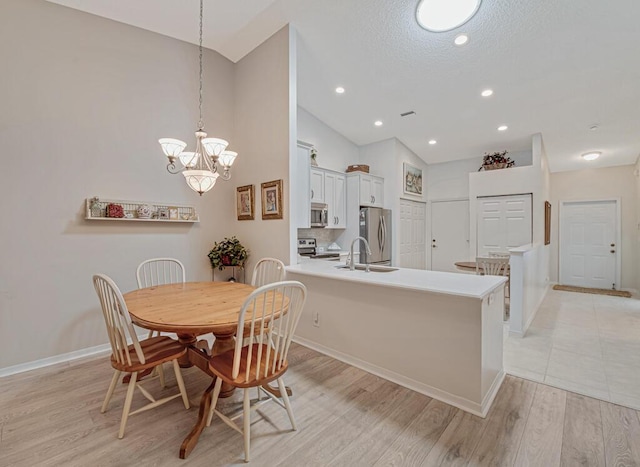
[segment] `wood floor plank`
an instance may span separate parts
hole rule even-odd
[[[438,466],[445,465],[449,467],[464,466],[468,464],[472,454],[481,438],[486,426],[487,420],[475,415],[462,411],[458,411],[453,419],[440,438],[432,448],[424,462],[424,466]]]
[[[400,434],[374,465],[422,465],[427,457],[430,451],[455,416],[459,409],[437,400],[432,400],[422,412]]]
[[[606,466],[640,466],[640,422],[638,418],[637,411],[624,407],[600,401],[600,405],[603,427],[604,447]]]
[[[509,466],[514,465],[515,460],[526,422],[536,389],[536,383],[521,379],[507,376],[487,416],[487,423],[482,437],[472,455],[471,465],[478,466]]]
[[[516,459],[516,466],[542,466],[551,467],[560,465],[567,392],[553,387],[538,384],[528,416]]]
[[[573,393],[567,393],[561,460],[561,466],[565,467],[580,466],[605,466],[602,420],[599,401],[588,397]]]

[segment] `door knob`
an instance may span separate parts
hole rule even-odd
[[[615,250],[610,250],[610,253],[615,253]]]
[[[610,244],[611,247],[615,247],[615,244],[613,243]]]
[[[436,244],[432,244],[432,248],[437,248],[437,245]]]

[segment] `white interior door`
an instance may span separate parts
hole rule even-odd
[[[563,202],[560,213],[560,238],[559,247],[560,269],[560,284],[568,285],[606,289],[616,288],[616,280],[617,262],[619,257],[617,201],[613,200],[589,202]]]
[[[458,261],[467,261],[469,257],[469,200],[456,200],[452,201],[433,201],[431,207],[431,271],[460,272],[453,264]]]
[[[511,248],[532,243],[532,197],[530,193],[521,195],[515,195],[478,198],[477,215],[477,256],[485,256],[492,251],[499,251],[504,252]]]
[[[400,199],[400,242],[399,267],[418,269],[426,269],[426,207],[425,203],[418,202]]]

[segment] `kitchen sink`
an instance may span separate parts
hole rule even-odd
[[[376,265],[369,265],[369,272],[389,272],[396,271],[399,269],[392,267],[388,266]],[[358,270],[365,271],[367,264],[355,264],[355,269]],[[339,269],[350,269],[351,266],[345,265],[334,266]]]

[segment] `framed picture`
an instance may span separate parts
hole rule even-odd
[[[170,207],[168,208],[169,214],[169,219],[172,220],[178,220],[179,218],[179,211],[177,207]]]
[[[275,181],[266,182],[261,184],[262,219],[282,219],[283,217],[282,192],[283,182],[282,180],[277,180]]]
[[[406,194],[420,196],[422,195],[422,170],[411,165],[407,163],[403,163],[403,192]]]
[[[254,185],[243,186],[237,187],[236,201],[237,219],[240,220],[253,220],[255,210],[254,208],[255,204]]]
[[[159,219],[169,219],[169,209],[167,208],[158,208],[157,213],[158,220]]]
[[[545,201],[545,223],[544,244],[549,246],[550,242],[550,234],[551,212],[551,203],[547,201]]]

